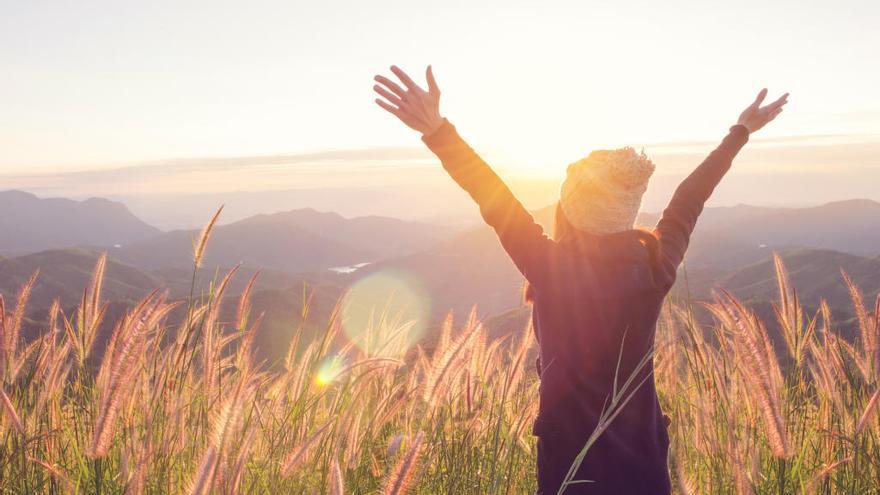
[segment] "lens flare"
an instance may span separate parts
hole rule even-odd
[[[326,386],[333,382],[338,376],[345,365],[344,359],[341,356],[336,355],[325,358],[321,363],[314,379],[315,384],[321,387]]]
[[[389,357],[400,357],[421,339],[427,326],[430,314],[430,297],[418,279],[411,274],[400,270],[385,270],[367,276],[353,284],[345,296],[342,307],[342,322],[344,331],[349,340],[370,356]]]

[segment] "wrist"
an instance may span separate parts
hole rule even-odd
[[[435,133],[447,122],[446,119],[438,115],[437,119],[430,122],[425,128],[422,133],[424,138],[430,136]]]
[[[737,127],[742,127],[747,133],[751,134],[753,131],[748,125],[742,122],[738,122],[732,126],[731,129]]]

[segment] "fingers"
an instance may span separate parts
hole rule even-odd
[[[394,82],[383,76],[379,75],[373,77],[375,81],[385,86],[389,89],[400,98],[403,99],[405,95],[406,91]]]
[[[759,107],[760,105],[766,97],[768,92],[767,88],[763,88],[758,94],[755,100],[752,105],[754,107]]]
[[[400,119],[403,120],[404,118],[403,112],[398,108],[382,100],[377,98],[374,102],[379,106]]]
[[[778,108],[786,104],[787,102],[787,98],[789,95],[789,93],[785,93],[779,98],[768,106]]]
[[[403,71],[396,66],[391,66],[391,70],[403,83],[409,90],[421,90],[421,88]]]
[[[435,94],[439,94],[440,90],[438,85],[433,74],[432,67],[433,66],[429,65],[426,71],[426,76],[429,92]]]
[[[381,86],[375,84],[373,88],[376,93],[377,93],[383,97],[389,102],[393,105],[397,107],[401,107],[403,103],[401,99]]]

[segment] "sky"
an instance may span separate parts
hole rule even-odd
[[[374,2],[224,1],[0,1],[0,187],[29,189],[40,194],[79,197],[102,195],[135,200],[146,196],[358,188],[413,187],[443,178],[415,134],[373,104],[372,77],[395,63],[422,80],[425,65],[432,64],[443,94],[441,110],[506,179],[545,184],[560,180],[566,165],[595,149],[628,145],[644,147],[659,165],[658,176],[680,177],[719,140],[762,86],[773,94],[792,93],[785,114],[757,135],[741,159],[739,188],[722,191],[720,202],[798,204],[872,193],[863,185],[880,178],[880,66],[878,61],[880,1],[811,2],[557,1],[378,1]],[[769,187],[747,187],[758,178]],[[670,192],[658,186],[658,199]]]

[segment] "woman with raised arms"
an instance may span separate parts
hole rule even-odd
[[[390,67],[401,83],[376,75],[377,104],[423,135],[422,140],[437,155],[446,171],[478,203],[483,219],[497,232],[500,242],[528,283],[527,298],[533,304],[532,320],[539,347],[538,371],[540,375],[539,412],[532,431],[538,438],[537,474],[538,494],[670,494],[667,458],[669,439],[654,384],[652,355],[656,323],[665,297],[673,284],[692,232],[705,203],[753,132],[775,119],[787,102],[787,94],[763,107],[767,89],[762,90],[713,152],[680,184],[655,228],[649,231],[633,228],[641,200],[655,167],[648,157],[629,148],[596,151],[569,166],[557,205],[554,236],[549,238],[493,170],[472,150],[440,112],[440,91],[429,65],[426,91],[398,67]],[[627,381],[629,390],[609,425],[606,412],[611,400]],[[598,425],[603,429],[582,454]]]

